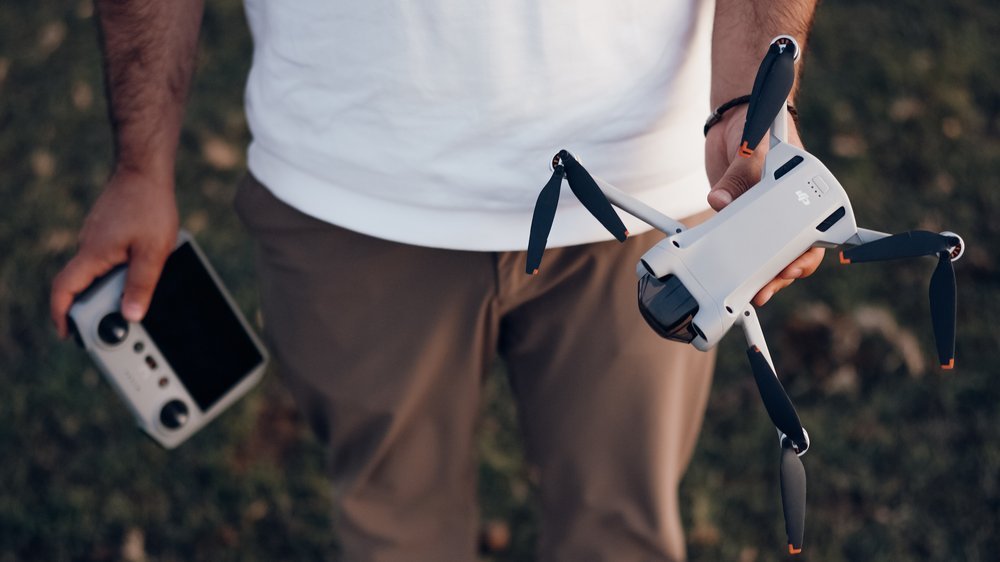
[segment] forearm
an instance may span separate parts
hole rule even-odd
[[[127,170],[171,183],[181,123],[194,65],[198,34],[203,10],[203,0],[96,0],[100,27],[109,115],[114,136],[116,170]]]
[[[803,50],[818,0],[788,0],[782,1],[760,0],[716,0],[715,18],[712,42],[712,66],[711,107],[717,107],[728,100],[750,93],[757,70],[770,42],[775,36],[784,34],[794,37]],[[796,89],[793,85],[792,96]]]

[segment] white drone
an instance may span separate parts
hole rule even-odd
[[[713,348],[734,324],[741,325],[749,346],[747,353],[764,406],[778,431],[781,450],[780,483],[790,554],[801,553],[804,531],[806,484],[804,468],[799,457],[809,448],[809,437],[776,374],[751,298],[791,262],[812,247],[849,247],[840,254],[842,264],[935,255],[939,260],[930,282],[930,308],[941,368],[953,369],[957,295],[953,263],[964,252],[964,242],[957,234],[914,231],[894,235],[858,228],[847,193],[829,170],[813,155],[787,142],[787,98],[794,80],[794,64],[800,50],[793,38],[782,35],[772,41],[755,77],[738,157],[749,157],[770,129],[770,145],[760,182],[704,223],[690,229],[591,174],[565,149],[552,158],[553,175],[538,197],[531,226],[526,269],[529,274],[537,273],[554,216],[563,177],[579,200],[620,242],[629,235],[611,203],[667,234],[666,238],[647,251],[637,266],[639,310],[650,326],[664,338],[691,344],[703,351]]]

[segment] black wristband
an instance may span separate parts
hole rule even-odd
[[[748,103],[750,99],[750,95],[745,95],[733,99],[721,105],[712,112],[705,123],[703,132],[706,137],[708,130],[722,119],[724,113],[736,106]],[[792,104],[788,103],[786,106],[789,114],[792,118],[793,122],[798,126],[798,113],[796,109]]]

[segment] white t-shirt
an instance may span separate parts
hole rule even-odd
[[[596,0],[244,0],[256,47],[245,98],[252,139],[248,156],[249,170],[279,198],[310,216],[375,237],[424,246],[470,250],[514,250],[526,248],[534,201],[550,175],[549,161],[563,147],[579,157],[590,172],[678,219],[708,208],[701,127],[709,105],[711,0]],[[612,238],[564,187],[549,242],[550,248]],[[622,213],[630,232],[640,233],[649,227]]]

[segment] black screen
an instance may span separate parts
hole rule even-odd
[[[203,411],[207,410],[230,389],[262,362],[263,358],[206,270],[190,243],[185,242],[173,252],[167,261],[142,325],[197,404]]]

